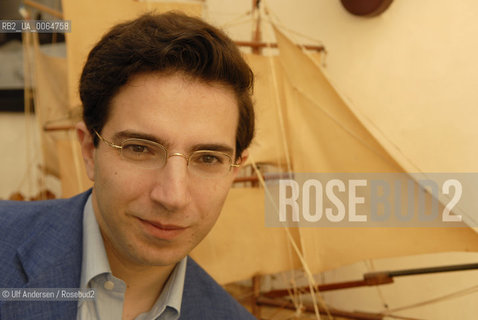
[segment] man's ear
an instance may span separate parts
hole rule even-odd
[[[246,149],[242,152],[241,157],[241,165],[244,165],[246,162],[249,156],[249,152],[248,149]]]
[[[236,175],[240,169],[246,162],[249,156],[249,154],[248,149],[247,149],[243,151],[240,158],[240,163],[241,167],[235,167],[233,168],[234,172],[234,175]]]
[[[87,175],[90,180],[94,181],[95,163],[94,157],[95,153],[95,147],[93,142],[93,138],[90,133],[86,126],[86,125],[83,121],[78,123],[75,125],[77,135],[80,145],[84,162]]]

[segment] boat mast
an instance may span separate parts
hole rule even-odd
[[[252,41],[255,43],[261,43],[262,39],[261,21],[260,2],[262,0],[252,0],[253,2],[252,14],[254,17],[256,12],[257,12],[257,16],[255,20],[255,29],[253,35]],[[258,46],[254,46],[253,48],[252,46],[252,53],[255,54],[261,54],[262,52],[262,47]]]

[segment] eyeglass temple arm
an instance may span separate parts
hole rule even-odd
[[[112,143],[113,142],[110,142],[105,139],[95,130],[94,129],[95,134],[105,143],[110,146],[117,149],[122,149],[122,146],[117,145]]]

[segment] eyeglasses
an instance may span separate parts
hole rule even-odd
[[[188,169],[193,173],[205,177],[219,177],[227,175],[232,167],[238,167],[241,165],[233,163],[231,156],[224,152],[209,150],[197,150],[188,155],[180,153],[173,153],[169,154],[167,149],[162,145],[153,141],[136,138],[130,138],[123,141],[119,146],[105,139],[95,130],[96,135],[107,145],[120,151],[121,158],[139,167],[150,169],[158,169],[164,167],[170,157],[177,156],[183,157],[187,162]]]

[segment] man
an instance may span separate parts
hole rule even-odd
[[[174,13],[160,15],[145,15],[133,21],[118,25],[106,34],[89,54],[80,81],[80,95],[84,108],[84,121],[76,126],[88,177],[95,182],[92,190],[71,199],[30,203],[5,202],[0,205],[0,276],[0,288],[95,288],[95,300],[81,300],[77,302],[36,302],[0,301],[0,319],[254,319],[251,315],[236,302],[187,255],[207,234],[215,223],[239,167],[247,158],[247,148],[254,134],[254,116],[251,99],[253,79],[251,71],[230,39],[217,29],[197,19]]]

